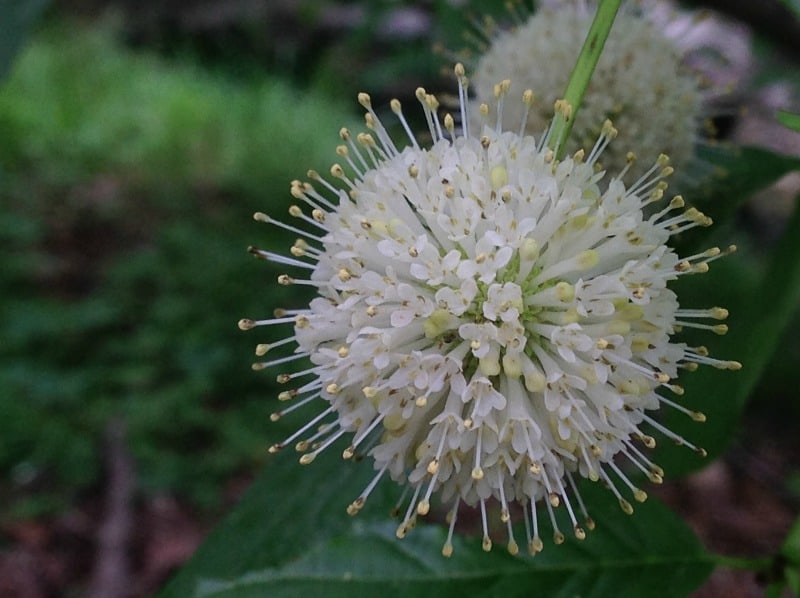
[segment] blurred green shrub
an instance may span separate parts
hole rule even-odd
[[[97,481],[102,469],[101,432],[109,416],[124,415],[145,491],[171,491],[205,507],[217,504],[222,481],[260,461],[276,429],[267,432],[272,393],[270,378],[252,374],[246,359],[258,339],[235,328],[239,317],[263,314],[275,304],[275,295],[261,298],[264,280],[279,273],[246,256],[248,244],[286,245],[291,239],[254,224],[249,215],[256,210],[283,212],[291,202],[287,184],[310,166],[324,168],[333,160],[338,128],[352,117],[335,101],[299,92],[270,77],[238,83],[188,64],[168,65],[152,56],[132,53],[116,43],[112,28],[83,29],[68,23],[46,29],[26,48],[0,92],[0,166],[6,175],[0,183],[0,245],[0,473],[0,501],[18,513],[57,508]]]

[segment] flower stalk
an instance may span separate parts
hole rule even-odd
[[[572,72],[565,91],[563,101],[558,103],[552,126],[552,133],[548,146],[555,151],[559,160],[564,155],[567,141],[573,125],[575,116],[580,108],[584,96],[603,49],[621,4],[621,0],[601,0],[575,66]]]

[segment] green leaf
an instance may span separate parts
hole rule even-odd
[[[794,595],[800,595],[800,518],[798,518],[793,525],[788,534],[784,542],[781,552],[782,556],[786,558],[785,574],[786,580]]]
[[[763,148],[755,147],[734,147],[726,145],[702,146],[698,151],[699,162],[711,165],[711,175],[685,197],[691,204],[696,205],[714,219],[718,226],[730,220],[740,206],[756,192],[763,189],[789,172],[800,170],[800,158],[779,154]]]
[[[796,18],[800,19],[800,0],[779,0],[783,5],[793,13]]]
[[[680,383],[685,389],[685,404],[706,414],[709,423],[699,424],[674,411],[666,414],[664,422],[671,430],[703,446],[708,451],[708,458],[701,458],[685,448],[662,442],[657,450],[656,461],[671,475],[681,475],[703,467],[727,447],[746,401],[756,387],[762,374],[772,358],[784,328],[794,313],[800,301],[800,209],[796,209],[781,240],[773,250],[763,275],[752,284],[742,285],[741,280],[751,275],[743,257],[735,254],[713,264],[702,290],[730,309],[729,333],[723,337],[703,336],[702,343],[708,345],[712,355],[741,361],[743,369],[739,371],[722,371],[707,367],[683,376]],[[678,290],[683,303],[685,295]],[[697,281],[689,280],[686,287]]]
[[[764,594],[764,598],[781,598],[783,595],[784,583],[779,582],[775,583],[769,584],[765,590]]]
[[[800,566],[800,518],[798,518],[793,525],[783,544],[782,553],[786,558],[796,565]]]
[[[777,114],[778,121],[786,127],[791,129],[795,131],[800,131],[800,114],[796,114],[784,111],[779,111]]]
[[[323,595],[327,597],[388,596],[493,596],[607,596],[622,589],[629,595],[667,596],[684,595],[704,580],[712,569],[711,557],[706,554],[690,530],[673,514],[654,499],[638,506],[633,517],[623,514],[611,492],[588,482],[582,493],[598,526],[582,543],[571,538],[559,547],[548,541],[543,552],[535,557],[511,557],[500,544],[491,553],[483,553],[479,537],[454,538],[455,553],[449,560],[440,555],[447,531],[438,525],[420,525],[401,541],[394,537],[395,525],[386,515],[401,489],[388,481],[379,485],[363,512],[351,519],[343,510],[374,473],[369,463],[343,463],[336,451],[328,451],[305,469],[284,454],[265,468],[236,509],[210,536],[191,561],[161,593],[160,598],[195,596],[232,597]]]
[[[796,596],[800,595],[800,567],[796,566],[790,566],[792,567],[787,567],[785,573],[787,584],[791,590],[793,595]]]
[[[0,21],[3,25],[3,35],[0,35],[0,79],[4,78],[9,70],[17,53],[27,38],[31,27],[51,1],[49,0],[0,0]]]

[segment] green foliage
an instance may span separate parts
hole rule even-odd
[[[800,114],[796,114],[784,111],[779,111],[777,115],[779,122],[788,128],[796,131],[800,131]]]
[[[168,191],[171,186],[208,186],[226,190],[244,191],[250,197],[264,197],[263,188],[305,173],[306,166],[291,175],[292,167],[282,157],[311,157],[312,165],[330,162],[337,132],[343,121],[342,104],[304,95],[269,77],[238,84],[189,66],[168,68],[152,56],[131,54],[115,47],[112,29],[87,30],[77,35],[63,26],[43,33],[27,49],[0,97],[0,133],[5,141],[0,151],[0,160],[10,171],[34,169],[39,180],[58,185],[72,184],[100,174],[119,176],[126,185],[156,186],[155,190]]]
[[[162,593],[159,598],[190,596],[295,596],[322,593],[327,596],[415,596],[421,592],[433,596],[526,596],[530,595],[603,597],[621,592],[627,595],[669,596],[684,595],[710,573],[712,562],[687,527],[654,499],[638,507],[634,516],[622,514],[611,492],[587,483],[583,491],[598,527],[582,542],[570,539],[562,546],[547,545],[536,558],[509,556],[501,547],[484,554],[479,537],[454,538],[455,552],[449,560],[439,554],[447,533],[443,526],[421,524],[401,541],[394,537],[395,525],[386,519],[400,489],[389,484],[377,489],[362,513],[350,519],[343,509],[374,472],[368,467],[342,463],[339,455],[330,450],[304,469],[289,455],[280,455],[266,466],[237,508]],[[517,530],[517,540],[524,540],[524,531]]]
[[[742,204],[755,193],[763,189],[789,172],[800,170],[800,158],[776,153],[767,149],[756,147],[734,147],[727,145],[701,147],[698,152],[698,160],[710,167],[710,174],[690,191],[686,199],[709,214],[715,222],[713,231],[726,230],[725,234],[729,234],[729,227]],[[689,239],[697,243],[706,231],[697,231]],[[709,242],[703,237],[702,243]]]
[[[786,559],[785,573],[786,581],[790,589],[795,596],[800,595],[800,520],[796,520],[787,537],[782,548],[781,554]]]
[[[269,246],[287,245],[291,240],[258,227],[249,217],[254,210],[284,210],[291,202],[287,184],[310,166],[323,168],[331,161],[339,127],[350,118],[337,104],[298,92],[271,78],[238,84],[189,66],[168,66],[147,55],[134,55],[118,46],[109,30],[79,31],[67,26],[43,32],[23,53],[0,96],[0,162],[8,175],[2,186],[5,208],[0,214],[2,318],[0,322],[0,469],[11,484],[1,489],[11,501],[34,493],[69,501],[73,493],[93,483],[103,467],[99,454],[103,426],[111,415],[124,414],[144,489],[177,493],[205,506],[217,503],[222,480],[261,461],[267,437],[269,380],[251,373],[246,360],[256,341],[235,328],[239,317],[263,313],[282,299],[279,293],[261,294],[279,272],[246,256],[246,246],[266,239]],[[59,502],[36,501],[50,509]],[[16,505],[30,513],[30,502]]]
[[[796,0],[779,0],[782,4],[794,14],[796,18],[800,19],[800,1]]]
[[[0,23],[3,23],[3,34],[0,38],[0,81],[6,76],[18,52],[27,39],[31,28],[41,14],[50,4],[52,0],[3,0],[0,4]]]

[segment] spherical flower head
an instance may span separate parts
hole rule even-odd
[[[644,13],[623,9],[615,21],[581,106],[575,117],[571,139],[566,149],[571,152],[591,145],[600,133],[599,128],[605,119],[611,119],[620,131],[619,138],[603,155],[603,166],[614,172],[624,167],[630,151],[634,151],[639,161],[631,169],[627,180],[631,182],[649,168],[661,153],[669,154],[675,168],[682,168],[692,157],[702,119],[704,94],[697,74],[685,65],[680,42],[662,33],[676,29],[659,26]],[[472,86],[478,102],[493,102],[498,81],[510,78],[520,90],[530,88],[537,97],[528,113],[521,104],[507,105],[503,117],[505,126],[512,131],[523,127],[529,134],[538,135],[545,130],[551,117],[554,103],[563,93],[591,24],[594,12],[585,3],[566,0],[537,11],[525,22],[512,29],[499,32],[491,39],[489,47],[478,59],[472,79]],[[475,110],[471,115],[473,124],[479,122],[480,115]]]
[[[430,508],[434,494],[448,507],[450,527],[443,554],[452,553],[452,535],[460,504],[480,509],[486,550],[491,548],[486,501],[495,500],[508,527],[508,551],[519,550],[511,528],[510,505],[518,502],[525,514],[529,551],[541,551],[537,505],[543,502],[558,544],[564,539],[553,511],[563,505],[578,539],[593,527],[574,479],[603,480],[627,513],[633,510],[627,496],[640,501],[646,497],[616,462],[623,460],[659,483],[664,472],[644,454],[655,442],[648,429],[701,453],[698,447],[664,427],[650,413],[665,404],[701,421],[704,416],[681,405],[678,372],[704,364],[737,370],[739,363],[712,359],[703,348],[672,341],[679,328],[694,327],[724,334],[725,309],[683,309],[667,284],[681,276],[702,272],[725,251],[714,249],[681,259],[666,243],[673,234],[711,221],[677,196],[645,216],[644,207],[661,201],[672,169],[663,155],[631,187],[595,168],[616,130],[606,121],[595,144],[559,161],[543,140],[487,127],[475,134],[455,128],[453,117],[438,118],[436,97],[417,90],[434,143],[426,148],[413,136],[396,99],[391,106],[410,138],[408,146],[399,150],[379,120],[366,93],[359,96],[371,133],[354,136],[343,128],[338,152],[348,169],[336,163],[330,172],[337,185],[310,171],[311,183],[292,182],[292,195],[307,206],[289,208],[302,225],[287,225],[260,213],[255,216],[300,235],[287,257],[254,248],[256,256],[284,264],[298,273],[279,277],[280,284],[311,286],[318,294],[305,309],[279,311],[272,319],[240,321],[241,328],[294,326],[284,339],[256,349],[260,356],[276,345],[297,344],[294,354],[255,364],[257,370],[308,357],[310,366],[277,377],[290,388],[278,396],[291,404],[272,418],[307,405],[321,405],[306,425],[270,450],[295,444],[305,465],[341,438],[344,458],[368,455],[377,474],[347,510],[357,514],[378,482],[387,476],[411,490],[397,533],[402,538]],[[466,102],[463,67],[458,66],[460,96]]]

